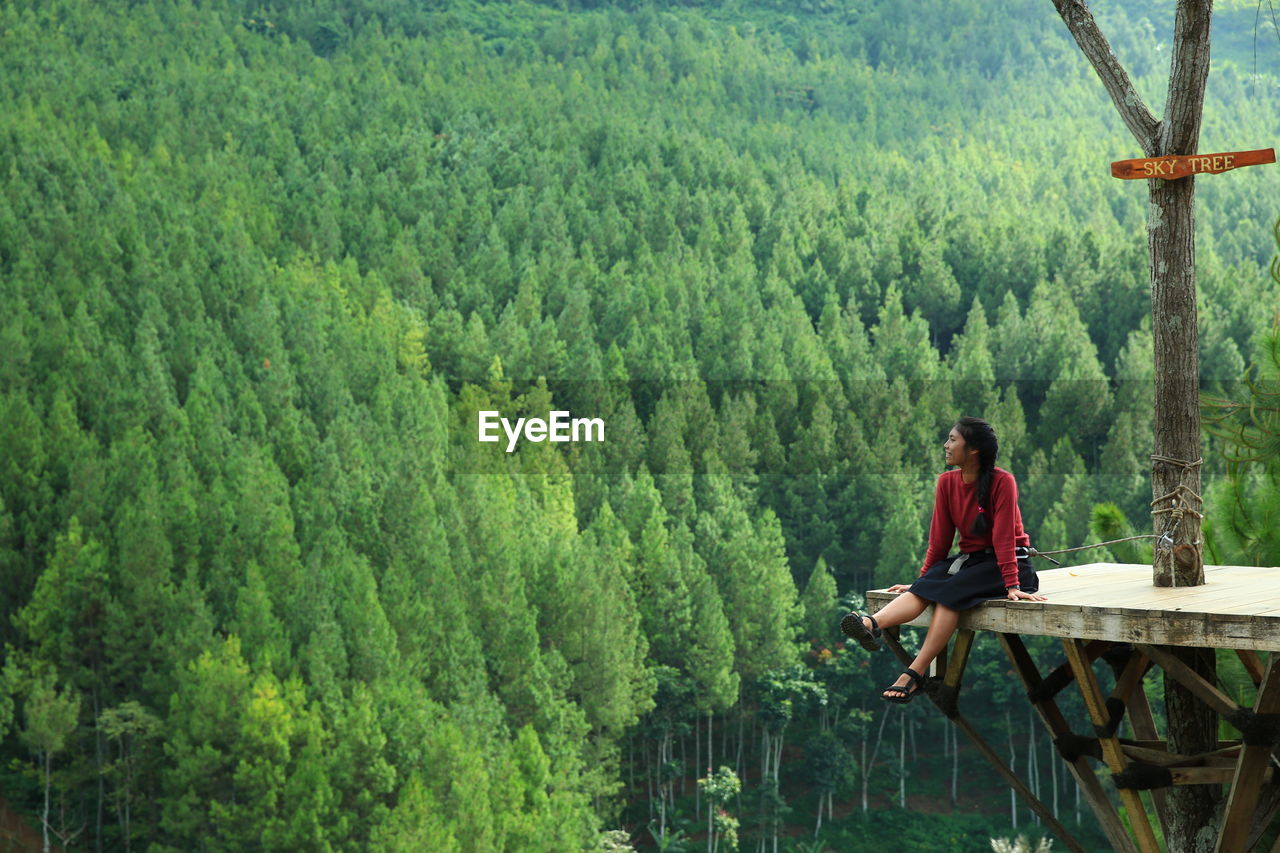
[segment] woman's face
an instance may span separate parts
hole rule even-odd
[[[961,435],[956,429],[952,427],[944,444],[945,465],[962,466],[972,454],[976,454],[978,450],[970,450]]]

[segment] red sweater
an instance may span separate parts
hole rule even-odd
[[[991,523],[985,535],[976,536],[970,532],[978,511],[976,496],[976,483],[964,484],[961,469],[948,470],[938,477],[935,503],[930,530],[929,544],[921,574],[948,555],[956,530],[960,531],[959,551],[972,552],[993,548],[1006,586],[1018,584],[1019,571],[1015,555],[1015,546],[1030,546],[1029,536],[1024,531],[1017,499],[1017,484],[1012,474],[998,467],[994,471],[985,512]]]

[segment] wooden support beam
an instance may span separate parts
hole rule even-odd
[[[1166,740],[1140,738],[1142,739],[1122,739],[1122,744],[1129,746],[1135,746],[1168,754],[1168,745]],[[1203,756],[1237,755],[1242,743],[1238,740],[1219,740],[1214,751],[1201,754]]]
[[[900,634],[899,629],[895,627],[883,630],[882,638],[886,645],[899,661],[904,668],[910,666],[914,659],[902,646],[899,638]]]
[[[952,655],[944,677],[944,684],[958,690],[960,686],[974,641],[976,632],[970,629],[958,629],[953,642]]]
[[[1112,693],[1105,703],[1108,719],[1106,726],[1109,734],[1115,735],[1118,730],[1127,706],[1134,691],[1141,684],[1141,680],[1149,666],[1149,661],[1141,652],[1133,651],[1129,656],[1118,676]]]
[[[1241,853],[1245,851],[1264,776],[1269,767],[1274,745],[1265,741],[1250,743],[1247,736],[1231,781],[1231,787],[1220,824],[1221,828],[1215,853]],[[1276,667],[1274,654],[1268,662],[1254,706],[1254,713],[1271,715],[1280,713],[1280,668]]]
[[[1063,689],[1069,686],[1074,680],[1074,674],[1070,667],[1069,663],[1063,663],[1052,671],[1037,683],[1036,693],[1038,698],[1040,694],[1047,694],[1046,698],[1053,698]],[[1110,650],[1114,643],[1109,641],[1101,640],[1093,640],[1086,646],[1086,652],[1090,662],[1094,661]],[[1001,633],[1000,636],[1018,637],[1018,634],[1007,634]]]
[[[1139,762],[1172,768],[1179,767],[1218,766],[1235,768],[1238,757],[1238,747],[1227,751],[1221,751],[1195,755],[1182,755],[1161,750],[1148,748],[1122,742],[1121,749],[1127,757]]]
[[[1271,825],[1280,809],[1280,786],[1270,786],[1264,793],[1261,804],[1255,811],[1253,826],[1246,844],[1246,850],[1254,850],[1263,835]]]
[[[1236,703],[1171,653],[1157,646],[1142,644],[1136,646],[1168,674],[1190,691],[1222,717],[1241,709]]]
[[[998,637],[1013,667],[1029,696],[1036,693],[1041,697],[1032,703],[1041,721],[1052,739],[1056,740],[1063,735],[1070,734],[1070,729],[1052,694],[1038,689],[1043,682],[1038,669],[1019,635],[999,633]],[[1087,759],[1082,756],[1067,761],[1069,771],[1079,787],[1082,795],[1095,815],[1114,850],[1126,853],[1136,853],[1136,848],[1111,800],[1107,795]],[[1103,653],[1100,647],[1097,654]]]
[[[1140,739],[1158,740],[1159,736],[1145,689],[1141,687],[1132,696],[1128,705],[1129,720],[1135,736]],[[1171,814],[1165,791],[1154,789],[1151,793],[1154,807],[1162,829],[1167,832],[1170,825]],[[1167,752],[1167,744],[1163,747]]]
[[[1063,644],[1090,717],[1100,735],[1099,739],[1105,760],[1113,775],[1124,772],[1128,768],[1128,763],[1114,734],[1108,737],[1102,736],[1108,721],[1108,714],[1101,690],[1091,665],[1085,654],[1084,643],[1077,639],[1063,638]],[[1128,813],[1129,821],[1134,833],[1138,847],[1144,853],[1159,853],[1159,847],[1138,791],[1130,788],[1119,788],[1120,798]]]
[[[975,632],[970,629],[959,629],[952,644],[951,654],[940,683],[933,698],[938,706],[947,717],[954,717],[958,712],[958,702],[963,677],[975,638]]]
[[[1130,657],[1116,683],[1112,696],[1127,706],[1134,691],[1140,684],[1149,667],[1149,661],[1146,656],[1139,651],[1135,651]]]
[[[944,707],[945,697],[938,697],[937,691],[927,690],[926,695],[960,730],[964,732],[979,751],[993,766],[1001,777],[1063,842],[1072,853],[1087,853],[1086,849],[1057,819],[1052,812],[1004,762],[999,755],[974,727],[954,708]],[[969,639],[962,644],[959,635],[947,669],[948,677],[954,672],[957,680],[956,684],[950,686],[957,692],[968,654],[972,647],[973,632],[969,631]],[[883,640],[893,653],[905,666],[911,663],[912,657],[901,645],[896,631],[885,630]]]
[[[1123,795],[1127,789],[1144,790],[1161,790],[1173,786],[1211,784],[1220,785],[1230,783],[1237,770],[1233,763],[1220,766],[1162,766],[1135,760],[1125,771],[1114,774],[1113,778]]]
[[[1228,752],[1209,752],[1196,756],[1180,756],[1175,752],[1166,752],[1162,749],[1149,749],[1132,744],[1120,743],[1120,751],[1136,761],[1163,767],[1235,767],[1235,762],[1239,755],[1239,749],[1232,749]]]
[[[1256,651],[1248,649],[1234,650],[1256,687],[1261,684],[1264,674],[1264,665],[1259,655]]]
[[[1236,771],[1233,767],[1187,767],[1171,769],[1174,785],[1221,784],[1226,784],[1230,783]],[[1242,826],[1247,835],[1250,823],[1246,820]]]

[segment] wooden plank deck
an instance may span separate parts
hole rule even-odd
[[[963,613],[958,627],[1007,633],[1167,645],[1280,651],[1280,567],[1204,566],[1206,583],[1196,587],[1153,587],[1150,565],[1097,563],[1038,572],[1041,592],[1049,600],[1042,602],[996,600]],[[868,609],[875,612],[897,596],[882,589],[867,592]],[[910,625],[928,626],[930,608]]]

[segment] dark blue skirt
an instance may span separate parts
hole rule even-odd
[[[1007,592],[995,553],[991,551],[970,553],[954,574],[949,573],[953,563],[961,554],[953,554],[929,567],[927,571],[914,582],[909,591],[927,600],[958,610],[968,610],[988,600],[1006,598]],[[1023,549],[1018,548],[1019,584],[1022,591],[1033,593],[1038,591],[1038,577]]]

